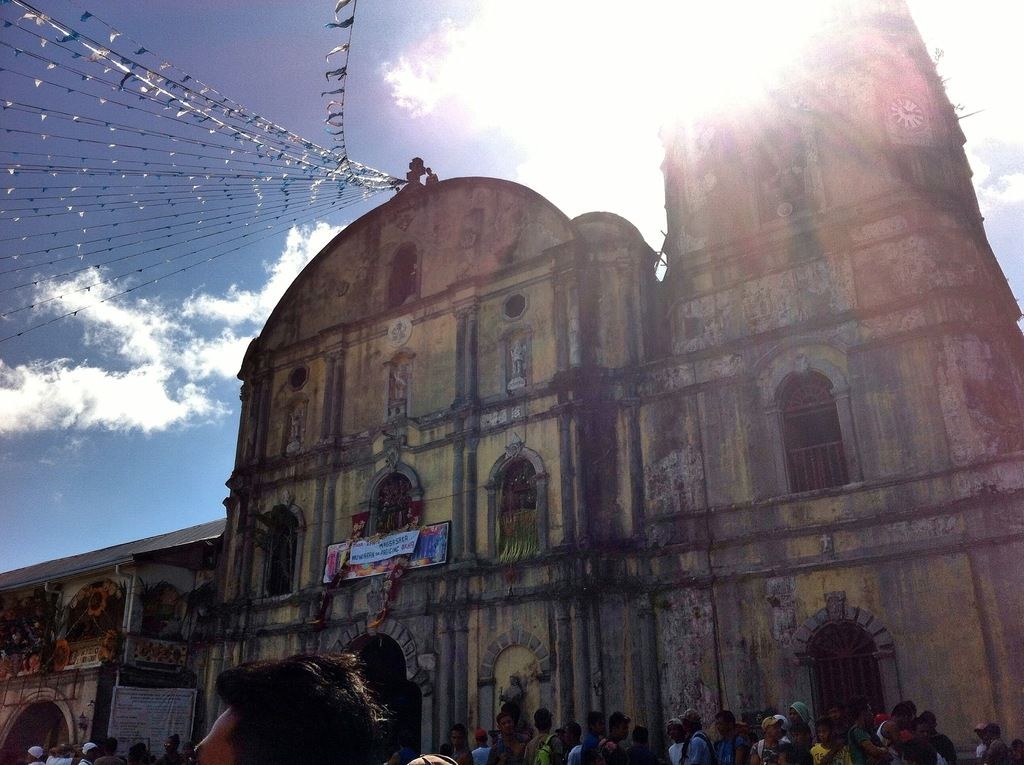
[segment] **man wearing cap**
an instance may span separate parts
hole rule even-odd
[[[471,754],[474,765],[486,765],[490,750],[488,743],[488,734],[485,729],[478,727],[475,731],[476,748],[472,750]]]
[[[81,752],[82,750],[82,756],[81,760],[84,762],[89,762],[91,765],[101,753],[99,746],[92,742],[87,742],[82,745]]]
[[[33,758],[31,763],[28,765],[45,765],[44,760],[45,750],[40,746],[33,746],[28,748],[27,753]]]
[[[686,741],[686,736],[684,727],[681,718],[673,717],[666,724],[666,732],[669,739],[673,742],[668,749],[668,754],[670,765],[681,765],[685,755]]]
[[[981,733],[982,739],[986,746],[984,765],[1009,765],[1010,759],[1010,751],[1006,743],[1001,740],[1001,729],[998,724],[991,722],[986,724]]]

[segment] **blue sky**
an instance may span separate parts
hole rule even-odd
[[[401,177],[411,156],[421,155],[442,178],[467,175],[506,177],[532,186],[572,216],[592,209],[618,212],[634,222],[657,249],[664,226],[658,125],[673,94],[685,91],[690,99],[708,79],[700,57],[730,50],[733,83],[755,61],[760,68],[796,29],[769,17],[729,27],[729,5],[645,3],[564,2],[539,10],[505,2],[364,0],[357,8],[349,72],[345,127],[351,157]],[[237,368],[245,347],[293,275],[342,226],[389,196],[382,193],[363,206],[330,212],[304,229],[273,236],[173,279],[0,345],[0,571],[219,518],[233,461],[238,412]],[[322,27],[332,19],[333,0],[246,1],[136,0],[39,0],[35,5],[48,13],[77,18],[86,8],[146,47],[251,109],[314,141],[323,142],[325,55],[339,35]],[[953,101],[973,115],[962,122],[990,239],[1016,295],[1024,295],[1024,108],[1018,95],[1017,14],[1012,3],[984,0],[971,4],[919,0],[909,3],[930,49],[942,49],[940,67]],[[39,97],[34,85],[0,71],[3,98]],[[0,239],[10,236],[12,222],[0,219]],[[3,330],[20,328],[21,316],[0,323]]]

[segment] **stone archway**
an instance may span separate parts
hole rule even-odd
[[[874,646],[870,658],[877,667],[882,707],[886,708],[902,697],[895,655],[895,642],[890,632],[881,621],[865,608],[847,605],[845,591],[826,593],[826,605],[805,621],[795,632],[789,647],[792,661],[805,669],[799,673],[799,696],[813,699],[817,714],[821,712],[821,689],[816,665],[819,660],[818,644],[823,633],[837,630],[849,632],[860,631]]]
[[[399,653],[404,667],[403,682],[408,683],[402,689],[403,704],[414,696],[419,699],[419,728],[420,741],[430,741],[432,736],[432,717],[426,705],[432,702],[434,683],[431,672],[421,665],[417,643],[413,635],[403,624],[389,616],[377,628],[369,628],[366,617],[362,617],[344,628],[331,650],[335,652],[348,651],[360,654],[377,637],[389,638],[390,649],[383,649],[390,652],[392,666],[396,667]]]
[[[18,713],[13,717],[0,746],[0,762],[16,761],[21,763],[29,746],[39,745],[46,749],[61,743],[71,743],[72,739],[66,711],[53,700],[36,700],[24,705]]]
[[[497,695],[499,681],[504,682],[508,679],[496,677],[496,668],[503,653],[517,647],[529,652],[535,658],[537,669],[538,697],[550,703],[551,695],[551,659],[549,650],[537,636],[517,625],[496,637],[488,646],[481,661],[478,679],[478,719],[482,721],[494,719],[495,711],[499,707]]]

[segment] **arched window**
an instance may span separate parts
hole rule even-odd
[[[800,492],[842,486],[849,481],[839,419],[830,381],[818,372],[807,372],[793,377],[786,383],[781,397],[783,426],[783,435],[791,491]]]
[[[378,485],[375,505],[376,515],[374,529],[375,533],[388,533],[402,529],[412,522],[412,487],[409,478],[399,473],[394,473],[384,478]]]
[[[820,708],[824,710],[837,703],[844,703],[850,699],[861,696],[868,699],[873,709],[886,709],[878,663],[876,645],[870,634],[855,621],[838,621],[827,623],[815,632],[807,646],[807,653],[812,658]]]
[[[286,505],[277,505],[270,511],[257,516],[263,527],[259,536],[259,543],[264,548],[266,564],[265,571],[265,590],[267,596],[275,596],[290,593],[293,589],[293,579],[295,571],[299,521]]]
[[[509,462],[502,471],[498,512],[498,559],[504,562],[511,562],[537,553],[539,548],[536,474],[533,466],[527,459],[519,458]]]
[[[418,262],[416,246],[407,242],[400,247],[393,259],[388,287],[388,307],[395,307],[401,306],[411,297],[415,295],[418,287]]]

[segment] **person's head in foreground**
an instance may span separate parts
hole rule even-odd
[[[375,750],[384,714],[365,681],[357,658],[350,653],[331,656],[298,655],[279,661],[252,662],[225,671],[217,678],[216,691],[227,707],[197,748],[198,765],[364,765]]]

